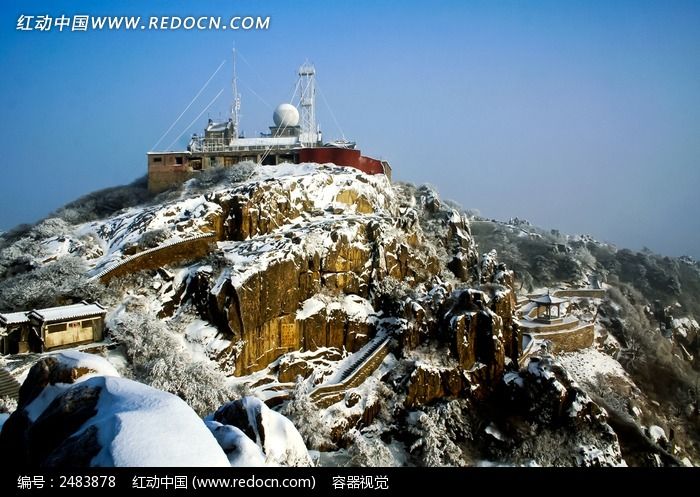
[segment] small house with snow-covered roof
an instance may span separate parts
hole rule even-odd
[[[0,313],[0,353],[9,354],[31,352],[40,352],[98,341],[102,340],[103,336],[106,309],[98,303],[89,303],[84,301],[77,304],[21,312],[5,313]]]

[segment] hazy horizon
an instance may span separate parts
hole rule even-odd
[[[700,183],[700,5],[696,2],[475,2],[355,2],[348,4],[317,2],[194,2],[153,0],[147,3],[80,5],[69,1],[6,2],[1,5],[0,60],[6,73],[0,84],[4,181],[0,183],[0,231],[40,219],[62,205],[92,191],[130,182],[146,173],[146,154],[224,59],[226,63],[162,145],[186,131],[174,147],[183,148],[192,132],[201,132],[208,117],[226,117],[230,106],[231,48],[234,42],[241,55],[238,65],[242,97],[242,127],[248,136],[268,128],[274,106],[290,98],[297,67],[308,58],[316,66],[321,93],[317,99],[318,119],[327,140],[345,135],[367,154],[390,160],[395,180],[434,184],[443,199],[451,199],[492,219],[519,217],[543,228],[570,234],[588,234],[622,248],[638,250],[645,246],[664,255],[700,257],[700,198],[696,191]],[[270,30],[253,32],[179,31],[22,32],[15,29],[19,15],[251,15],[270,16]],[[188,129],[184,129],[223,87],[223,95]]]

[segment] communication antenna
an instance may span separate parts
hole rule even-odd
[[[233,66],[233,74],[232,85],[233,101],[231,109],[231,116],[233,123],[233,140],[237,139],[240,135],[239,129],[240,117],[241,98],[238,89],[236,66],[236,50],[234,45],[232,50]]]
[[[316,124],[315,105],[316,84],[315,81],[315,67],[307,61],[299,67],[296,93],[300,94],[300,128],[301,126],[300,141],[302,146],[315,146],[318,141],[318,133]]]

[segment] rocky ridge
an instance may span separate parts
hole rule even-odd
[[[78,259],[90,276],[132,256],[207,233],[214,237],[206,256],[182,257],[163,250],[159,268],[128,266],[135,274],[119,275],[105,283],[80,281],[111,308],[107,327],[126,350],[121,366],[126,373],[188,399],[202,393],[183,387],[181,378],[167,369],[190,362],[200,364],[202,390],[221,388],[213,399],[234,399],[251,393],[263,400],[277,399],[274,405],[296,423],[307,446],[346,455],[356,464],[474,464],[484,457],[520,464],[623,465],[620,447],[604,413],[562,370],[537,363],[519,373],[520,334],[515,319],[515,276],[494,251],[479,255],[467,216],[441,199],[432,188],[390,183],[386,178],[328,165],[285,165],[258,168],[234,181],[225,175],[214,183],[196,179],[141,206],[130,207],[107,218],[70,226],[57,221],[22,263],[6,265],[27,272]],[[262,419],[276,414],[258,400],[223,406],[207,398],[197,404],[199,413],[214,412],[205,422],[230,464],[271,462],[296,464],[309,462],[299,449],[284,456],[270,453],[261,434],[268,430]],[[319,410],[308,393],[334,380],[343,362],[377,336],[388,339],[382,362],[360,376],[364,382],[333,393],[332,404]],[[564,447],[562,456],[545,457],[546,443],[574,430],[585,434]],[[157,330],[165,338],[172,353],[160,367]],[[156,337],[147,344],[139,344],[137,328]],[[693,322],[678,322],[673,329],[691,330]],[[435,440],[444,440],[445,453],[435,452]],[[237,423],[247,411],[256,423]],[[148,361],[135,360],[146,346]],[[229,377],[222,388],[222,373]]]

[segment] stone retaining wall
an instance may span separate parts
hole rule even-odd
[[[553,348],[553,352],[570,352],[575,351],[592,346],[594,341],[594,324],[587,324],[572,330],[537,333],[530,333],[533,339],[544,340],[549,340],[552,344]]]
[[[557,297],[571,297],[592,298],[596,298],[603,299],[606,295],[606,290],[602,289],[569,289],[565,290],[559,290],[554,292],[553,295]]]
[[[187,239],[157,247],[135,254],[102,271],[92,278],[99,279],[104,283],[116,277],[127,275],[143,270],[160,268],[178,262],[201,259],[209,253],[217,237],[216,233],[209,233],[200,235]]]
[[[544,322],[528,321],[520,321],[520,323],[533,323],[537,326],[526,326],[522,324],[520,325],[522,330],[529,333],[545,333],[571,330],[578,327],[580,321],[576,320],[575,321],[554,323],[552,324],[548,324]]]

